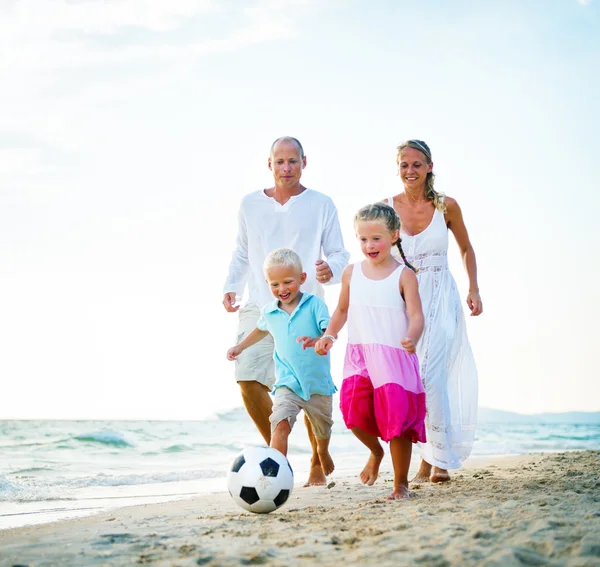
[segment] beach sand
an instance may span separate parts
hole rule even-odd
[[[269,515],[256,515],[240,510],[226,493],[205,495],[191,500],[122,508],[90,517],[0,531],[0,566],[132,566],[143,565],[179,567],[202,565],[217,566],[262,565],[285,566],[338,565],[417,566],[478,565],[491,567],[549,565],[600,566],[600,451],[585,451],[470,461],[449,483],[412,485],[410,500],[390,502],[384,498],[391,490],[391,471],[384,470],[374,487],[362,486],[357,478],[335,479],[327,487],[295,488],[286,505]]]

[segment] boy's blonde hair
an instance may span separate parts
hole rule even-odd
[[[263,269],[265,273],[271,268],[276,266],[287,267],[294,267],[300,274],[303,270],[301,260],[299,256],[294,250],[287,248],[281,248],[274,250],[268,254],[264,262]]]

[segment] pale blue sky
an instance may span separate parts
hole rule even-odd
[[[309,163],[302,180],[334,198],[353,261],[359,259],[350,219],[358,207],[401,190],[395,171],[395,146],[410,136],[427,140],[433,151],[438,188],[459,200],[478,258],[485,315],[467,322],[479,369],[481,405],[520,412],[600,410],[598,270],[594,263],[600,238],[597,217],[600,204],[594,166],[599,151],[600,17],[597,0],[513,1],[493,2],[290,0],[217,1],[179,0],[56,1],[12,0],[0,3],[0,374],[3,386],[0,417],[194,418],[241,404],[232,367],[224,358],[235,334],[235,318],[221,307],[221,289],[235,236],[237,207],[242,194],[271,184],[266,163],[271,142],[280,135],[296,135],[305,145]],[[452,270],[464,297],[467,281],[452,243]],[[334,356],[334,375],[339,386],[342,347]],[[338,287],[328,290],[328,303],[334,308]]]

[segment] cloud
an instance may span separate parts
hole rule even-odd
[[[580,5],[585,6],[591,4],[591,0],[577,0]]]

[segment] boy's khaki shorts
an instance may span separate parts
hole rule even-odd
[[[315,437],[322,439],[326,439],[330,437],[333,423],[332,416],[332,396],[312,395],[308,401],[303,399],[286,387],[279,387],[275,392],[272,413],[270,417],[271,427],[272,434],[280,422],[287,419],[292,429],[301,410],[304,410],[312,425]]]
[[[237,358],[235,365],[235,375],[236,381],[256,381],[266,386],[271,390],[275,382],[275,376],[273,355],[274,351],[274,341],[270,334],[266,337],[240,354]],[[251,331],[255,329],[260,315],[260,308],[254,304],[249,304],[240,309],[237,337],[237,344],[247,336]]]

